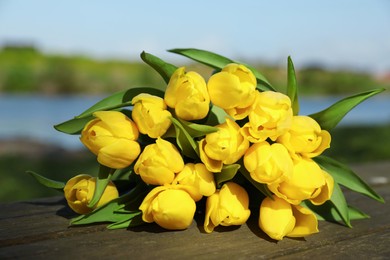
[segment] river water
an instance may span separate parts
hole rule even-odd
[[[17,138],[26,138],[58,145],[68,149],[77,149],[83,146],[77,136],[70,136],[56,131],[52,126],[72,118],[99,101],[103,97],[97,96],[64,96],[52,97],[29,95],[25,96],[21,95],[0,95],[0,139]],[[386,124],[390,123],[390,95],[378,95],[363,102],[348,113],[339,126],[358,125],[371,125]],[[300,115],[306,115],[320,111],[342,98],[340,97],[300,97]]]

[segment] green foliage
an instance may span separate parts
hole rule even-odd
[[[328,131],[332,129],[342,120],[344,116],[356,106],[365,100],[385,90],[383,89],[377,89],[357,94],[343,99],[335,103],[326,109],[317,113],[308,115],[318,122],[321,127],[321,129],[328,130]]]
[[[60,94],[81,93],[98,94],[115,92],[134,87],[149,87],[164,89],[166,84],[161,78],[149,65],[139,61],[113,60],[99,60],[81,56],[64,56],[43,54],[38,51],[14,49],[2,49],[0,53],[0,92],[21,93],[37,93]],[[331,95],[354,93],[368,90],[374,87],[390,88],[390,82],[380,81],[372,75],[367,73],[347,71],[336,71],[326,70],[320,67],[310,67],[296,71],[300,94],[333,94]],[[261,72],[257,77],[263,80],[267,79],[263,86],[267,87],[267,82],[272,82],[274,88],[282,92],[286,85],[286,69],[264,64],[259,61],[250,68],[256,73]],[[198,63],[186,63],[187,70],[194,69],[207,78],[212,69]],[[185,56],[193,55],[195,49],[176,49],[171,51]]]

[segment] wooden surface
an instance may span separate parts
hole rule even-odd
[[[72,215],[61,197],[57,197],[24,202],[0,204],[0,259],[16,258],[53,259],[108,259],[126,258],[137,259],[215,259],[219,258],[242,259],[276,258],[281,259],[390,259],[390,209],[389,205],[390,197],[390,162],[373,164],[357,165],[352,168],[364,179],[371,184],[378,193],[383,196],[387,203],[383,204],[374,201],[360,195],[350,193],[346,194],[348,202],[371,215],[370,219],[352,221],[353,229],[336,224],[321,221],[319,225],[320,233],[308,237],[304,239],[294,239],[286,238],[279,242],[271,241],[257,226],[257,220],[253,219],[246,224],[240,227],[218,229],[211,234],[202,233],[202,222],[198,224],[194,221],[191,227],[184,231],[165,231],[154,224],[145,225],[129,230],[107,230],[104,225],[95,225],[80,227],[68,227],[69,219]]]

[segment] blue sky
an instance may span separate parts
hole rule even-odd
[[[304,0],[284,1],[242,0],[238,1],[226,0],[208,0],[186,1],[171,0],[157,1],[148,0],[128,1],[79,1],[73,0],[63,1],[41,0],[30,1],[14,0],[0,0],[0,44],[12,41],[31,42],[48,53],[81,54],[102,58],[139,59],[139,53],[144,50],[171,61],[181,62],[177,55],[167,53],[166,49],[191,47],[210,50],[229,57],[247,62],[257,59],[281,65],[285,65],[287,56],[291,55],[297,67],[318,63],[334,68],[344,67],[379,72],[390,71],[390,0],[342,0],[310,1]]]

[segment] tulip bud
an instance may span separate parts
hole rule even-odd
[[[164,100],[168,106],[175,109],[176,115],[180,118],[188,121],[202,119],[206,117],[209,110],[210,100],[205,80],[198,73],[191,71],[186,73],[184,66],[176,70],[170,79],[165,93]]]
[[[260,207],[259,222],[259,226],[267,235],[276,240],[282,240],[284,236],[293,237],[303,237],[318,232],[318,224],[316,216],[308,209],[298,205],[292,205],[282,199],[277,197],[271,198],[267,197],[262,202]]]
[[[219,72],[210,77],[207,84],[208,89],[211,101],[213,104],[223,109],[231,116],[235,119],[242,119],[247,116],[255,100],[255,96],[257,81],[252,71],[243,65],[231,63],[227,65]]]
[[[160,137],[166,133],[172,122],[170,121],[171,113],[167,109],[167,107],[163,99],[159,97],[148,94],[143,93],[136,96],[132,99],[132,103],[134,106],[132,112],[132,117],[134,121],[137,125],[139,130],[142,134],[147,134],[149,137],[154,138]]]
[[[323,198],[317,200],[317,204],[322,203],[331,198],[331,192],[333,189],[333,182],[330,175],[328,176],[312,159],[302,159],[294,160],[293,172],[292,177],[282,182],[269,184],[268,187],[274,194],[292,204],[296,205],[300,204],[304,200],[315,200],[319,196]]]
[[[130,165],[138,156],[140,152],[140,146],[136,140],[137,140],[139,134],[136,126],[133,121],[120,112],[114,111],[100,111],[93,114],[96,118],[92,120],[86,125],[82,131],[80,139],[83,144],[92,152],[96,155],[99,163],[110,168],[117,169],[121,169]]]
[[[311,158],[319,155],[326,149],[330,147],[331,137],[328,131],[322,130],[318,123],[310,117],[306,116],[294,116],[292,119],[292,124],[290,129],[276,140],[286,146],[287,148],[296,159],[296,154],[306,157]]]
[[[214,194],[207,198],[206,205],[206,213],[205,217],[204,228],[207,233],[211,233],[218,225],[226,226],[237,225],[241,225],[245,223],[250,216],[249,203],[249,197],[247,193],[244,188],[233,182],[228,182],[223,185],[221,189],[215,192]]]
[[[244,163],[245,167],[250,174],[252,179],[260,183],[270,184],[274,182],[280,182],[291,177],[293,170],[293,162],[287,150],[283,145],[276,143],[271,145],[265,141],[264,142],[253,144],[247,151],[244,156]]]
[[[143,151],[140,155],[134,166],[134,170],[136,174],[140,175],[143,181],[148,184],[155,185],[159,185],[170,184],[174,180],[175,174],[179,172],[183,169],[184,165],[184,161],[176,147],[171,143],[160,138],[157,138],[155,143],[146,146]]]
[[[180,184],[193,187],[197,191],[198,195],[196,201],[200,200],[204,196],[209,196],[214,193],[216,189],[216,185],[214,179],[214,174],[208,170],[204,164],[200,163],[195,164],[191,163],[187,163],[184,167],[182,171],[174,178],[173,184]]]
[[[206,135],[206,137],[200,141],[199,145],[200,157],[201,161],[205,164],[208,170],[212,172],[220,172],[222,168],[223,164],[231,164],[237,162],[245,153],[249,146],[249,142],[241,133],[239,125],[234,121],[226,117],[226,122],[217,126],[216,126],[219,130],[216,132],[211,133]]]
[[[196,210],[196,206],[195,202],[189,193],[179,185],[167,185],[165,186],[160,186],[153,189],[144,199],[139,208],[143,213],[142,217],[143,221],[150,223],[155,222],[160,226],[166,229],[173,230],[180,230],[188,228],[192,222]]]
[[[92,199],[95,190],[96,184],[96,178],[85,174],[81,174],[69,179],[64,188],[64,194],[68,204],[70,208],[74,211],[79,214],[86,214],[99,207],[118,197],[118,192],[113,182],[110,182],[106,187],[98,203],[91,208],[87,206]]]
[[[245,124],[242,130],[244,134],[248,139],[251,142],[255,143],[264,141],[269,138],[274,141],[288,130],[291,124],[293,114],[289,97],[281,93],[272,91],[258,92],[257,90],[256,95],[256,100],[250,113],[249,114],[249,122]]]

